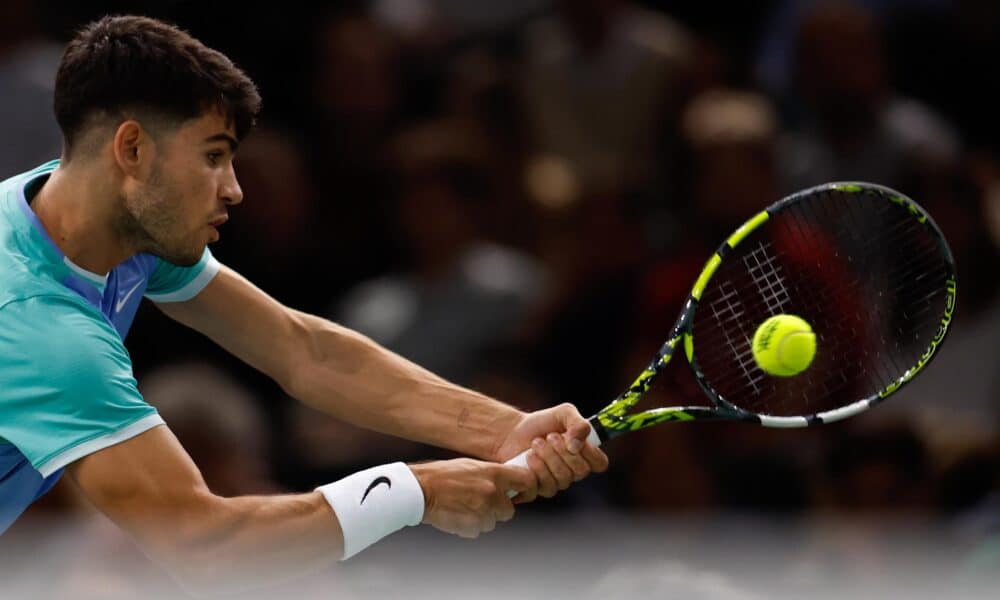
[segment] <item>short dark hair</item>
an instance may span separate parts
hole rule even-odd
[[[235,127],[237,138],[242,138],[253,126],[261,104],[261,98],[253,81],[223,54],[206,46],[183,30],[159,20],[138,16],[107,16],[83,27],[67,46],[57,72],[54,96],[55,115],[64,137],[66,157],[91,118],[96,115],[125,116],[134,111],[138,114],[150,112],[171,120],[183,121],[197,117],[212,109],[218,110]]]

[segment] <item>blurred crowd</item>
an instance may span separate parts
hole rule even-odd
[[[958,264],[958,308],[948,343],[919,380],[870,414],[820,429],[777,431],[738,425],[686,425],[630,436],[609,447],[613,467],[557,498],[524,509],[555,514],[594,508],[662,514],[751,512],[783,517],[895,513],[948,526],[972,553],[1000,534],[1000,170],[997,87],[989,83],[1000,50],[1000,4],[989,0],[768,1],[748,3],[604,0],[374,0],[323,5],[173,2],[143,3],[147,14],[172,20],[230,56],[260,84],[265,104],[259,127],[242,143],[235,163],[246,201],[234,210],[213,253],[281,301],[347,325],[441,375],[528,410],[571,401],[589,415],[622,391],[662,342],[704,261],[719,240],[748,216],[789,192],[832,180],[869,180],[899,189],[926,207],[945,232]],[[277,386],[146,305],[127,341],[143,395],[158,408],[217,493],[229,494],[303,490],[380,462],[447,457],[449,453],[353,428],[291,401]],[[0,169],[8,177],[59,154],[59,136],[50,110],[51,86],[61,47],[74,27],[105,12],[122,11],[119,3],[49,3],[44,18],[32,2],[7,2],[0,11]],[[702,401],[689,373],[677,367],[654,402],[670,405]],[[26,517],[79,509],[71,489],[62,486]]]

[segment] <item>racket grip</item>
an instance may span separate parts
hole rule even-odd
[[[530,449],[529,449],[522,452],[504,463],[506,465],[517,466],[524,468],[528,468],[527,459]],[[601,440],[595,429],[591,426],[586,442],[595,447],[599,447],[601,444]],[[517,495],[517,492],[513,490],[508,490],[507,493],[508,498],[511,498]]]

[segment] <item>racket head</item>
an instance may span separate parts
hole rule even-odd
[[[674,349],[681,344],[700,386],[722,417],[753,421],[772,427],[796,427],[829,422],[855,415],[898,391],[931,361],[948,331],[956,303],[955,261],[942,233],[930,215],[913,200],[888,187],[862,182],[837,182],[814,187],[782,199],[747,221],[718,248],[697,280],[672,337]],[[752,358],[751,345],[754,332],[763,321],[776,314],[796,314],[810,323],[817,337],[817,354],[810,368],[794,377],[772,377],[761,370]]]
[[[696,420],[741,420],[773,427],[799,427],[831,422],[858,414],[902,388],[930,362],[947,334],[956,303],[955,261],[942,233],[930,215],[913,200],[888,187],[862,182],[838,182],[812,187],[780,200],[743,223],[713,254],[700,274],[670,335],[653,360],[625,392],[590,420],[602,440],[664,422]],[[817,356],[807,371],[790,378],[771,377],[758,368],[749,349],[755,328],[773,314],[796,314],[810,322],[817,337]],[[699,384],[714,406],[669,407],[629,413],[676,353],[684,352]]]

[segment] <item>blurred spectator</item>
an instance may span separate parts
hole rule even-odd
[[[529,384],[513,377],[499,386],[492,378],[494,357],[514,338],[526,314],[542,295],[546,278],[540,266],[528,255],[490,241],[485,234],[493,203],[498,202],[489,146],[476,127],[458,120],[436,120],[417,125],[401,133],[390,145],[398,195],[394,221],[386,226],[398,233],[404,252],[404,270],[362,282],[347,292],[340,304],[331,310],[333,319],[370,336],[374,340],[438,374],[461,383],[486,385],[487,392],[517,394],[501,398],[520,405],[539,403],[538,392]],[[392,458],[426,458],[435,451],[421,445],[354,428],[301,407],[292,408],[293,447],[301,454],[304,468],[326,477]]]
[[[532,23],[525,31],[525,54],[522,78],[522,97],[533,157],[554,157],[563,163],[576,188],[601,193],[633,188],[655,176],[663,177],[664,156],[670,155],[671,132],[686,95],[692,62],[692,40],[682,26],[665,16],[641,8],[626,0],[568,0],[558,2],[558,14]]]
[[[779,125],[776,112],[766,97],[747,91],[717,89],[703,92],[689,104],[682,117],[682,139],[691,169],[687,173],[691,183],[687,189],[700,226],[695,231],[711,246],[751,215],[775,201],[778,196],[777,165],[775,153],[775,144],[779,134]]]
[[[536,247],[539,235],[538,207],[527,197],[523,172],[526,146],[523,115],[517,99],[515,59],[489,44],[478,44],[460,52],[449,64],[447,88],[444,99],[444,112],[453,118],[473,123],[494,150],[490,158],[491,165],[496,174],[496,195],[499,200],[491,205],[489,219],[489,236],[522,249]]]
[[[31,2],[16,0],[0,4],[0,121],[0,179],[4,179],[18,172],[26,170],[59,156],[62,145],[62,135],[54,119],[52,106],[55,75],[62,53],[62,45],[41,36],[36,6]]]
[[[415,37],[432,33],[436,30],[446,30],[450,37],[464,38],[487,35],[517,22],[544,8],[551,0],[507,0],[503,2],[469,2],[465,0],[373,0],[372,11],[378,20],[407,37]]]
[[[236,170],[246,201],[231,211],[231,219],[222,238],[213,250],[221,261],[231,266],[278,300],[302,310],[317,310],[324,306],[335,293],[328,277],[316,275],[330,270],[329,236],[309,233],[314,227],[318,228],[318,195],[301,142],[288,132],[262,126],[242,142],[236,160]]]
[[[633,368],[650,356],[663,342],[663,337],[672,325],[706,259],[719,242],[748,217],[777,199],[779,185],[775,144],[779,133],[777,116],[770,102],[759,94],[740,90],[712,89],[696,96],[684,111],[681,121],[681,146],[684,150],[683,170],[685,177],[679,186],[688,200],[680,217],[677,239],[645,269],[637,298],[641,329],[635,332],[637,343]]]
[[[927,515],[930,506],[932,466],[925,445],[916,432],[905,423],[880,427],[855,427],[853,431],[842,431],[843,435],[833,440],[828,458],[829,484],[827,499],[833,508],[848,511],[874,511],[899,515],[914,511]]]
[[[527,27],[521,79],[521,97],[527,134],[524,177],[528,195],[537,204],[542,235],[539,251],[554,277],[553,294],[532,328],[538,369],[559,400],[574,402],[587,410],[599,408],[620,384],[618,371],[636,315],[632,305],[637,274],[650,251],[643,227],[651,195],[661,202],[675,186],[677,120],[688,94],[693,64],[693,42],[686,30],[668,18],[619,0],[589,0],[585,2],[559,2],[556,15],[538,20]],[[671,208],[679,208],[677,198],[670,197]]]
[[[957,133],[929,108],[915,100],[899,96],[892,88],[887,71],[885,51],[879,26],[872,14],[859,6],[845,2],[831,1],[816,4],[807,11],[797,33],[794,70],[798,114],[794,129],[782,142],[780,163],[785,191],[789,192],[832,180],[865,180],[898,187],[904,171],[917,159],[948,162],[956,158],[960,149]]]
[[[996,154],[1000,141],[1000,127],[995,116],[996,108],[1000,101],[998,86],[989,84],[984,75],[993,71],[1000,48],[1000,4],[992,0],[895,0],[898,10],[894,13],[888,37],[890,56],[899,88],[930,103],[961,129],[964,141],[978,152]]]
[[[287,481],[297,489],[307,489],[325,481],[337,480],[360,470],[390,461],[405,461],[410,462],[434,458],[438,453],[424,445],[353,426],[296,401],[288,406],[287,427],[287,439],[283,440],[286,455],[282,457],[287,464],[294,465],[293,471],[285,473]]]
[[[496,199],[487,148],[474,129],[458,122],[431,122],[404,132],[394,143],[400,189],[396,223],[409,260],[408,271],[364,282],[349,292],[337,313],[340,321],[440,375],[462,383],[483,366],[485,353],[514,337],[529,310],[539,300],[545,285],[545,275],[533,259],[512,249],[491,243],[483,237],[483,215]]]
[[[759,33],[758,53],[754,67],[756,79],[769,93],[777,97],[785,97],[792,85],[792,67],[796,33],[806,13],[817,4],[826,0],[776,0],[768,7],[766,24]],[[910,12],[933,14],[939,17],[951,5],[955,4],[954,0],[851,0],[852,4],[862,7],[883,21],[894,20]]]
[[[332,286],[339,288],[397,265],[398,244],[386,224],[391,221],[391,174],[385,161],[385,146],[399,124],[402,108],[402,82],[400,47],[392,34],[363,11],[357,9],[325,16],[317,28],[310,94],[312,100],[311,115],[307,131],[311,172],[320,194],[317,228],[323,229],[331,266],[326,273]]]
[[[215,368],[202,364],[176,364],[151,371],[140,381],[140,390],[147,401],[157,409],[170,429],[190,455],[213,493],[225,496],[276,493],[281,490],[271,479],[270,434],[253,395],[239,383]]]

